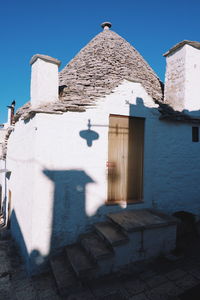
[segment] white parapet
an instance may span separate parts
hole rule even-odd
[[[56,59],[49,56],[44,55],[36,54],[31,59],[30,63],[32,67],[31,76],[31,104],[34,109],[40,106],[45,104],[54,102],[58,100],[58,89],[59,85],[58,76],[58,68],[60,65],[60,61]]]

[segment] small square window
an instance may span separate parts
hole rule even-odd
[[[192,141],[195,142],[199,142],[199,127],[192,127]]]

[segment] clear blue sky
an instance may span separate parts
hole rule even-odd
[[[30,67],[29,63],[31,56],[37,53],[50,55],[62,61],[61,69],[74,57],[76,53],[96,35],[102,30],[100,24],[104,21],[109,21],[113,24],[112,29],[131,43],[144,57],[158,75],[163,82],[164,80],[165,66],[165,58],[161,55],[179,41],[186,39],[200,41],[200,0],[178,0],[158,1],[150,0],[125,0],[121,1],[117,0],[81,0],[68,1],[66,0],[50,0],[46,1],[42,0],[29,1],[21,0],[2,0],[0,8],[0,39],[1,43],[0,54],[0,79],[1,83],[0,94],[0,123],[5,122],[7,114],[6,106],[10,104],[14,98],[17,104],[17,108],[21,106],[30,99]]]

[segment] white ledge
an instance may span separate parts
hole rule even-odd
[[[33,56],[32,57],[30,61],[30,65],[31,65],[39,58],[45,61],[53,63],[59,66],[60,66],[61,62],[61,61],[57,59],[50,56],[40,54],[36,54]]]

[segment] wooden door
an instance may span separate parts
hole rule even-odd
[[[143,177],[143,158],[144,136],[144,119],[140,118],[135,118],[123,116],[110,115],[109,128],[108,171],[108,204],[113,204],[123,202],[135,202],[142,201]]]

